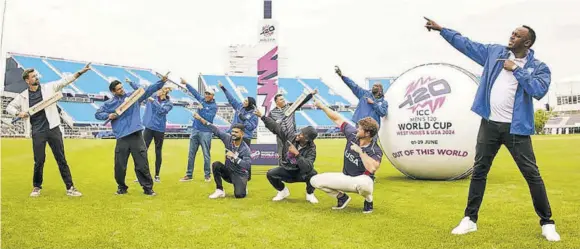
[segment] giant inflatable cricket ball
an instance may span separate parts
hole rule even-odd
[[[389,103],[388,114],[383,118],[379,133],[379,138],[385,154],[395,168],[407,176],[415,179],[452,180],[464,178],[471,174],[474,160],[476,140],[481,118],[470,110],[478,85],[476,77],[468,71],[449,64],[425,64],[413,68],[400,75],[391,85],[385,94],[385,98]]]

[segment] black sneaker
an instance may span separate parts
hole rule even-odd
[[[336,199],[338,200],[337,206],[333,207],[332,208],[332,209],[337,210],[345,208],[351,200],[351,199],[347,194],[343,194],[343,196]]]
[[[152,190],[144,190],[144,194],[147,195],[152,196],[156,196],[156,193]]]
[[[373,211],[373,202],[369,202],[365,200],[364,203],[363,213],[367,214],[368,213],[372,213]]]
[[[123,188],[119,188],[116,192],[117,195],[129,194],[128,193],[127,189]]]

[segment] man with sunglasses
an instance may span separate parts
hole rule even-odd
[[[115,177],[118,187],[116,194],[127,194],[128,187],[125,183],[125,179],[128,159],[130,153],[133,158],[135,166],[135,171],[140,184],[144,190],[144,194],[152,196],[157,195],[153,190],[153,181],[150,173],[147,154],[147,149],[142,132],[143,128],[140,113],[140,104],[157,91],[162,88],[167,80],[167,74],[157,82],[147,87],[144,94],[132,105],[124,111],[121,115],[117,115],[115,111],[132,93],[126,93],[121,82],[116,80],[110,83],[109,90],[113,93],[113,97],[105,102],[96,112],[95,118],[99,120],[111,120],[111,125],[116,138],[115,157]]]

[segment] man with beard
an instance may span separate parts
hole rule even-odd
[[[373,209],[374,174],[379,169],[383,154],[381,149],[374,138],[378,132],[379,126],[375,119],[368,117],[358,120],[356,128],[345,121],[334,111],[320,102],[316,100],[315,105],[324,111],[329,118],[339,127],[344,134],[347,140],[346,146],[344,152],[343,173],[323,173],[312,177],[310,181],[312,186],[323,191],[336,198],[339,204],[331,209],[337,210],[345,208],[352,199],[344,192],[352,192],[360,194],[365,198],[363,210],[363,213],[371,213]]]
[[[545,186],[537,165],[530,136],[534,134],[534,111],[533,98],[539,100],[547,94],[551,80],[551,72],[547,65],[534,57],[535,52],[531,48],[536,39],[536,34],[533,29],[526,25],[516,28],[512,33],[507,46],[496,44],[483,44],[469,40],[458,32],[441,26],[426,17],[427,22],[425,26],[428,30],[439,31],[441,36],[456,49],[480,65],[484,67],[480,83],[471,110],[482,117],[477,139],[474,169],[471,179],[467,203],[463,218],[458,225],[452,230],[452,234],[459,235],[477,231],[478,212],[482,202],[486,186],[486,180],[494,159],[502,144],[507,147],[528,185],[536,213],[540,219],[542,234],[548,241],[559,241],[560,237],[555,228],[555,222],[551,218],[552,214]]]
[[[237,123],[232,125],[230,129],[230,134],[221,131],[215,126],[202,118],[199,114],[195,113],[194,118],[210,128],[214,134],[220,138],[224,144],[226,152],[225,164],[218,161],[212,163],[212,168],[216,185],[216,191],[208,197],[211,199],[222,198],[226,196],[222,183],[222,179],[234,185],[234,194],[235,198],[244,198],[247,194],[247,185],[249,174],[251,167],[251,152],[249,147],[243,140],[244,132],[245,128],[243,124]]]
[[[254,115],[256,104],[256,100],[252,97],[248,97],[241,103],[225,88],[221,82],[218,82],[218,86],[221,88],[229,102],[232,107],[235,111],[234,117],[232,122],[232,127],[236,124],[243,124],[245,128],[243,140],[250,148],[252,138],[255,131],[258,125],[258,118]],[[231,129],[226,132],[231,132]]]
[[[354,82],[349,78],[343,75],[340,69],[336,66],[335,71],[336,73],[351,90],[355,96],[360,100],[355,111],[353,117],[352,121],[356,123],[360,120],[364,118],[369,117],[373,118],[381,126],[381,118],[387,114],[388,106],[388,102],[384,99],[383,86],[379,83],[374,84],[371,91],[363,89]]]
[[[140,104],[157,91],[162,88],[167,79],[167,74],[162,79],[148,87],[143,95],[120,115],[117,115],[116,109],[123,104],[132,93],[126,93],[121,82],[116,80],[110,83],[109,90],[113,93],[113,97],[105,102],[95,113],[95,118],[99,120],[111,120],[111,125],[116,138],[115,156],[114,160],[115,177],[118,187],[116,194],[122,195],[127,193],[128,186],[125,183],[125,179],[129,154],[133,157],[135,168],[135,172],[145,195],[155,196],[156,194],[153,190],[153,180],[150,173],[147,154],[147,150],[143,136],[143,128],[140,113]]]
[[[314,188],[310,183],[310,178],[318,173],[314,168],[314,162],[316,158],[316,146],[314,142],[318,134],[316,130],[312,126],[304,127],[297,135],[295,130],[289,129],[271,118],[262,115],[260,111],[256,109],[256,115],[261,118],[267,128],[278,137],[279,140],[283,141],[282,152],[280,155],[280,166],[269,170],[266,175],[272,185],[278,192],[272,201],[279,201],[284,199],[290,195],[288,188],[286,188],[283,182],[291,183],[298,182],[306,182],[306,200],[312,203],[319,203],[314,194]]]
[[[24,119],[28,118],[31,125],[33,146],[34,162],[33,189],[30,195],[32,197],[40,196],[43,180],[43,170],[46,156],[45,152],[46,144],[48,143],[52,151],[59,168],[60,173],[66,187],[66,194],[69,196],[80,196],[82,195],[73,185],[72,177],[66,159],[64,151],[63,135],[60,129],[60,117],[56,104],[51,105],[29,117],[26,110],[42,101],[49,98],[73,82],[79,77],[90,69],[90,62],[84,68],[74,74],[57,81],[40,85],[39,74],[33,69],[25,69],[22,75],[24,81],[28,84],[28,88],[13,99],[6,107],[6,112]]]
[[[286,110],[291,107],[294,103],[287,103],[283,95],[278,93],[274,98],[275,106],[268,115],[268,117],[273,119],[277,123],[278,123],[282,126],[283,130],[290,131],[296,131],[295,112],[292,112],[287,118],[285,115]],[[279,138],[277,138],[277,153],[279,156],[279,163],[281,166],[283,155],[283,150],[286,143]],[[314,90],[301,102],[297,108],[297,110],[310,100],[314,95],[318,93],[318,90]]]

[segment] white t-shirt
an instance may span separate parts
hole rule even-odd
[[[511,123],[512,121],[513,111],[515,96],[518,84],[517,80],[511,71],[502,68],[502,70],[496,79],[491,89],[490,102],[491,113],[490,114],[490,120],[498,122]],[[509,59],[515,62],[516,65],[523,68],[527,60],[526,58],[515,58],[514,54],[510,51]]]

